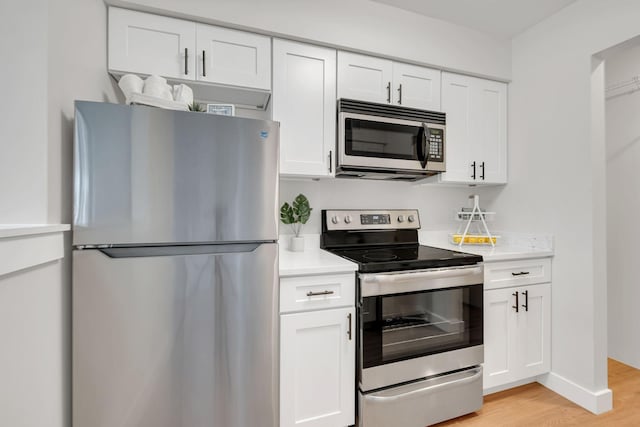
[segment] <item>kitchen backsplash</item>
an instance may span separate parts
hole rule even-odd
[[[414,183],[380,181],[360,179],[331,179],[316,181],[290,180],[280,179],[280,204],[293,200],[297,194],[302,193],[308,198],[313,209],[310,220],[303,229],[303,234],[321,233],[321,209],[419,209],[422,230],[435,230],[450,229],[458,224],[454,220],[456,211],[467,204],[468,195],[479,193],[482,209],[490,209],[492,201],[503,187],[447,187]],[[292,234],[290,227],[280,224],[280,234]],[[499,212],[496,216],[496,224],[499,224]]]

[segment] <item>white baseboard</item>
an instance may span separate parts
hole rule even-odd
[[[537,377],[531,377],[533,378],[528,378],[517,381],[511,383],[505,384],[483,389],[483,394],[484,396],[495,393],[532,383],[537,381]]]
[[[539,383],[571,401],[595,414],[600,414],[609,411],[613,409],[612,400],[612,392],[609,388],[593,392],[555,373],[550,373],[537,377]]]

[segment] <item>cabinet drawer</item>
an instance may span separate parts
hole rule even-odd
[[[283,313],[297,311],[303,311],[337,307],[353,306],[355,303],[355,274],[341,274],[339,275],[327,275],[290,277],[280,278],[280,312]]]
[[[493,289],[549,282],[551,281],[551,258],[539,258],[534,259],[498,262],[485,262],[484,269],[484,289]]]

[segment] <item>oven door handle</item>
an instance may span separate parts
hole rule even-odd
[[[406,273],[362,274],[359,276],[361,284],[361,293],[363,297],[371,296],[395,294],[408,292],[423,291],[447,288],[455,286],[461,286],[479,284],[483,284],[483,265],[478,265],[473,267],[457,268],[449,268]]]
[[[463,376],[454,380],[447,380],[447,375],[441,377],[437,383],[426,387],[420,382],[399,387],[399,390],[405,391],[398,394],[390,395],[391,390],[384,390],[380,392],[368,393],[365,398],[370,401],[378,401],[388,403],[395,401],[402,400],[418,395],[428,394],[443,388],[447,388],[464,385],[478,380],[482,375],[482,367],[477,367],[463,373],[450,374],[453,376]]]

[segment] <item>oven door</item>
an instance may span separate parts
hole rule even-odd
[[[338,168],[354,168],[408,171],[419,173],[436,172],[445,172],[444,150],[445,138],[445,126],[414,121],[352,113],[342,112],[339,116],[339,145]]]
[[[359,275],[360,295],[358,307],[359,313],[359,369],[361,390],[366,391],[453,371],[477,365],[483,362],[483,268],[481,264],[469,267],[448,268],[418,271]]]

